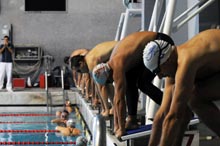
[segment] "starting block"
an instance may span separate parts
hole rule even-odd
[[[142,137],[145,136],[150,136],[150,135],[152,131],[152,124],[147,124],[149,125],[143,125],[136,129],[126,131],[126,134],[123,136],[121,138],[122,141],[127,141],[128,145],[134,142],[131,142],[136,138]],[[198,146],[199,144],[199,132],[195,130],[196,131],[186,131],[183,141],[182,146]],[[195,118],[190,121],[189,126],[198,124],[199,123],[199,119]]]
[[[193,131],[186,131],[183,139],[182,146],[199,146],[199,131],[195,130]]]

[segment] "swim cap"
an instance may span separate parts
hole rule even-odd
[[[73,128],[75,128],[75,121],[73,119],[69,119],[66,123],[67,126]]]
[[[143,52],[143,57],[144,65],[152,72],[154,72],[159,66],[160,65],[167,61],[167,60],[170,56],[172,49],[172,45],[169,43],[163,40],[156,40],[149,42],[145,47],[145,48]]]
[[[102,85],[104,85],[106,82],[109,76],[110,68],[108,64],[106,63],[103,63],[96,65],[93,70],[92,74],[93,78],[95,81],[96,82]]]
[[[87,142],[88,142],[86,138],[82,136],[78,136],[80,137],[77,137],[76,142],[76,146],[87,146]]]

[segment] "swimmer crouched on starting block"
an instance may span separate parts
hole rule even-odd
[[[85,55],[80,55],[80,53],[82,53],[77,50],[74,51],[75,57],[74,55],[71,59],[71,67],[76,70],[76,69],[84,73],[91,73],[93,69],[97,64],[108,61],[112,52],[117,43],[117,41],[108,41],[97,44],[94,48],[93,48]],[[107,84],[103,85],[97,84],[91,80],[92,85],[91,87],[93,91],[93,98],[98,95],[100,97],[102,109],[101,114],[104,117],[109,117],[109,115],[113,115],[113,100],[114,88],[112,84]],[[110,99],[111,107],[109,107],[109,104],[108,99]],[[95,89],[97,86],[97,91],[95,91]],[[96,104],[97,102],[98,101],[94,102],[92,102]]]
[[[109,60],[105,62],[98,64],[93,70],[93,78],[98,84],[103,85],[114,82],[114,129],[114,135],[118,138],[126,134],[126,130],[135,129],[139,127],[137,117],[137,110],[139,94],[139,90],[144,93],[159,105],[161,104],[163,94],[161,90],[155,86],[152,82],[155,76],[150,70],[145,67],[142,57],[145,46],[151,41],[158,39],[167,41],[173,44],[175,43],[166,34],[148,31],[144,31],[140,32],[135,32],[130,34],[124,38],[117,44],[113,50]],[[125,112],[128,111],[128,114]]]
[[[188,41],[178,46],[172,45],[165,41],[157,40],[149,42],[145,48],[143,54],[143,58],[145,66],[161,78],[166,77],[162,104],[157,113],[154,119],[152,132],[148,146],[180,146],[182,142],[183,136],[189,122],[192,117],[192,111],[196,113],[201,121],[203,121],[206,125],[208,127],[220,137],[220,109],[212,102],[220,99],[220,93],[219,89],[220,85],[220,60],[219,62],[220,54],[220,30],[214,29],[210,29],[200,33]]]

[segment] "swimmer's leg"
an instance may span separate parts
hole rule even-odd
[[[134,72],[133,70],[126,73],[126,82],[127,80],[126,89],[126,98],[128,114],[126,121],[125,128],[128,129],[134,129],[138,128],[137,119],[137,112],[138,102],[139,94],[137,86],[137,81],[139,76],[134,74]]]
[[[220,89],[219,91],[220,83],[220,75],[216,75],[212,77],[200,82],[196,84],[196,86],[194,94],[195,95],[190,101],[190,105],[193,110],[206,125],[208,127],[212,130],[219,136],[220,136],[220,125],[219,127],[220,119],[220,111],[217,106],[213,103],[213,101],[218,100],[220,100]]]

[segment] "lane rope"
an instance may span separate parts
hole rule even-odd
[[[0,121],[0,124],[45,124],[49,122],[39,122],[41,121],[37,122],[30,122],[16,121],[10,122],[6,121],[4,122]]]
[[[52,142],[38,141],[34,142],[36,141],[22,141],[24,142],[20,141],[22,142],[19,141],[17,142],[0,142],[0,145],[34,145],[45,144],[49,145],[56,144],[74,144],[75,146],[76,142]]]
[[[0,129],[0,133],[46,133],[46,132],[51,133],[60,132],[57,130],[49,130],[43,129],[29,130],[4,130]]]
[[[25,114],[0,114],[0,116],[4,117],[7,116],[55,116],[55,114],[39,114],[35,113],[37,114],[32,113],[28,114],[29,113]]]

